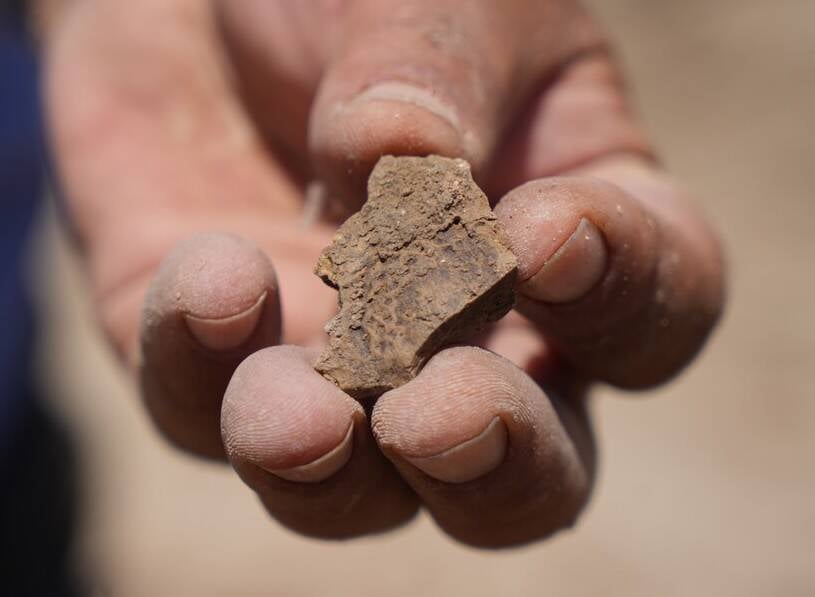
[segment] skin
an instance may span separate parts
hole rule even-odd
[[[666,381],[684,367],[700,349],[723,308],[722,260],[716,238],[677,186],[665,176],[627,105],[618,71],[602,33],[574,0],[523,1],[391,0],[314,1],[83,0],[51,3],[42,20],[48,107],[55,165],[94,290],[99,322],[141,386],[144,402],[159,429],[178,447],[210,458],[226,458],[279,522],[311,537],[346,538],[395,528],[424,507],[450,537],[478,547],[509,546],[539,540],[571,525],[590,497],[596,458],[585,397],[592,381],[638,390]],[[310,368],[325,337],[321,328],[336,310],[336,295],[310,272],[341,218],[360,205],[369,169],[385,153],[465,157],[496,208],[520,263],[518,309],[472,346],[450,347],[434,357],[416,379],[367,405],[359,405]]]

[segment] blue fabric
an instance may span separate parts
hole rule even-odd
[[[25,291],[22,268],[23,255],[26,241],[42,190],[45,154],[41,118],[37,65],[34,53],[21,29],[10,22],[0,22],[0,446],[13,427],[26,395],[32,331],[31,309]]]

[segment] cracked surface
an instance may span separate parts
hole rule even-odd
[[[485,195],[475,184],[466,161],[432,156],[426,158],[385,156],[379,160],[368,181],[368,202],[341,226],[330,245],[322,252],[314,272],[339,292],[339,314],[325,326],[330,342],[314,367],[324,376],[357,399],[375,397],[412,379],[428,359],[443,346],[467,339],[487,323],[501,319],[513,306],[517,261],[509,249]]]

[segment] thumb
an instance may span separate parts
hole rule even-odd
[[[460,2],[452,0],[363,0],[350,4],[335,60],[328,65],[310,116],[309,144],[316,168],[332,194],[354,209],[363,201],[366,178],[381,154],[416,155],[437,154],[468,159],[477,178],[483,170],[512,115],[533,86],[544,78],[580,40],[564,41],[565,36],[555,30],[564,25],[562,14],[555,15],[546,7],[563,3],[532,3],[513,1],[504,3]],[[565,18],[568,23],[578,20],[576,15]]]

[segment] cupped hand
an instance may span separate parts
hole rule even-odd
[[[475,546],[503,546],[538,540],[572,523],[588,499],[596,464],[585,398],[589,382],[604,381],[625,388],[646,388],[670,378],[698,352],[722,308],[722,265],[717,240],[674,184],[663,174],[629,108],[609,48],[595,24],[574,0],[330,0],[316,1],[86,0],[65,4],[48,23],[45,47],[49,111],[55,163],[89,272],[103,327],[140,382],[145,403],[160,430],[176,445],[202,455],[228,459],[274,517],[292,529],[318,537],[349,537],[389,529],[409,520],[422,505],[452,537]],[[381,154],[464,156],[493,203],[519,261],[518,308],[473,347],[452,347],[437,354],[413,381],[382,396],[374,405],[360,405],[313,371],[312,364],[325,336],[321,328],[336,310],[336,295],[311,272],[340,219],[363,202],[365,178]]]

